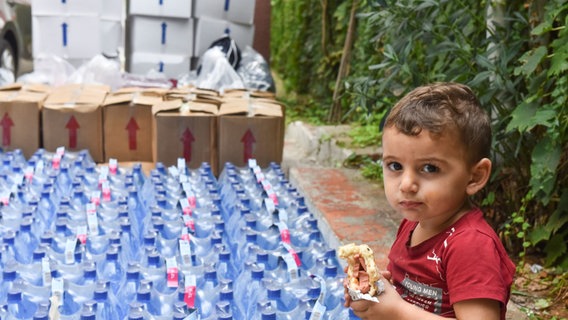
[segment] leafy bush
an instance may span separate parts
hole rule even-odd
[[[467,84],[474,90],[493,119],[494,139],[494,173],[488,186],[478,200],[510,250],[524,257],[527,252],[545,254],[547,265],[556,265],[568,269],[568,98],[568,3],[562,0],[504,1],[426,0],[368,0],[360,2],[356,39],[352,54],[350,77],[344,83],[345,93],[342,97],[344,120],[378,124],[378,118],[403,95],[417,86],[434,81],[453,81]],[[287,89],[312,96],[324,110],[329,107],[339,62],[352,1],[322,0],[273,0],[273,67],[287,80]],[[323,16],[327,22],[326,30],[321,23]],[[321,10],[325,2],[327,11]]]

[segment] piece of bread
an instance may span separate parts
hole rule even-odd
[[[338,248],[338,256],[347,261],[347,280],[350,288],[359,291],[363,293],[367,293],[373,296],[377,293],[377,287],[376,283],[379,279],[379,271],[375,263],[373,250],[368,245],[364,244],[358,245],[351,243]],[[364,278],[368,276],[368,279]]]

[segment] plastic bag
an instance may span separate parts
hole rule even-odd
[[[62,85],[66,83],[71,75],[76,71],[75,67],[61,57],[53,55],[39,55],[34,58],[34,71],[23,75],[18,78],[17,82],[22,83],[39,83],[54,86]]]
[[[237,70],[237,72],[240,76],[246,88],[253,90],[275,92],[275,84],[268,64],[262,55],[249,46],[247,46],[243,52],[240,64]]]
[[[196,80],[196,87],[221,91],[225,89],[243,89],[244,85],[241,79],[222,51],[220,47],[212,47],[203,54],[202,59],[201,69]]]
[[[122,86],[122,76],[120,68],[120,63],[118,58],[108,58],[100,54],[94,57],[86,63],[80,66],[68,79],[68,83],[82,83],[86,84],[89,83],[102,84],[110,86],[112,90],[116,90]]]

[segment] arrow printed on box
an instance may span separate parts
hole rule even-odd
[[[63,46],[66,47],[67,45],[67,32],[68,26],[66,22],[62,23],[62,36]]]
[[[186,162],[191,162],[192,150],[192,144],[195,140],[195,139],[192,133],[189,129],[190,128],[186,128],[186,130],[184,131],[180,140],[182,142],[183,146],[183,156]]]
[[[241,141],[243,144],[243,162],[247,164],[248,160],[253,158],[253,146],[256,141],[254,136],[250,129],[248,129],[245,133],[241,139]]]
[[[167,24],[166,22],[162,22],[161,26],[162,30],[161,37],[161,44],[166,44],[166,36]]]
[[[69,139],[68,143],[69,147],[73,149],[77,147],[77,132],[79,128],[79,124],[73,115],[72,115],[67,123],[65,128],[68,129],[69,135]]]
[[[134,117],[131,117],[126,127],[125,128],[128,132],[128,136],[129,150],[136,150],[137,148],[137,131],[139,130],[139,126],[137,124]]]
[[[0,122],[0,124],[2,127],[3,136],[2,143],[5,146],[9,146],[11,143],[11,128],[14,124],[7,111],[4,115],[4,116]]]

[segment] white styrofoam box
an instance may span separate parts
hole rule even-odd
[[[36,16],[39,15],[43,16],[47,15],[51,16],[72,15],[94,15],[108,19],[119,20],[123,19],[124,1],[118,0],[32,0],[32,15]]]
[[[32,16],[32,43],[34,55],[46,54],[49,55],[55,55],[64,58],[84,58],[89,59],[98,54],[104,53],[111,54],[116,53],[119,48],[123,47],[123,34],[121,21],[113,20],[102,20],[95,16]]]
[[[195,56],[201,57],[205,51],[209,48],[214,41],[222,37],[227,31],[231,38],[235,41],[240,50],[244,50],[247,45],[252,47],[254,38],[254,25],[240,24],[231,22],[224,20],[204,18],[199,18],[197,22],[195,40]]]
[[[140,74],[145,75],[152,70],[160,72],[170,78],[177,78],[190,72],[190,55],[162,54],[138,52],[134,52],[129,58],[131,62],[126,64],[131,66],[129,72],[133,74]]]
[[[101,52],[109,54],[116,54],[118,49],[124,47],[123,25],[121,21],[101,19],[100,22],[101,33],[100,31],[101,39]]]
[[[132,52],[178,54],[190,56],[193,55],[194,19],[167,18],[142,16],[130,16],[130,39]]]
[[[89,58],[101,52],[100,21],[99,17],[93,16],[34,16],[32,19],[32,33],[33,49],[34,55],[43,54],[49,54],[59,56],[65,58]]]
[[[207,17],[210,18],[223,20],[227,20],[238,23],[247,24],[253,24],[254,20],[255,6],[256,0],[194,0],[194,17],[199,18]]]
[[[143,15],[165,17],[190,18],[192,17],[192,0],[131,0],[129,4],[129,15]]]

